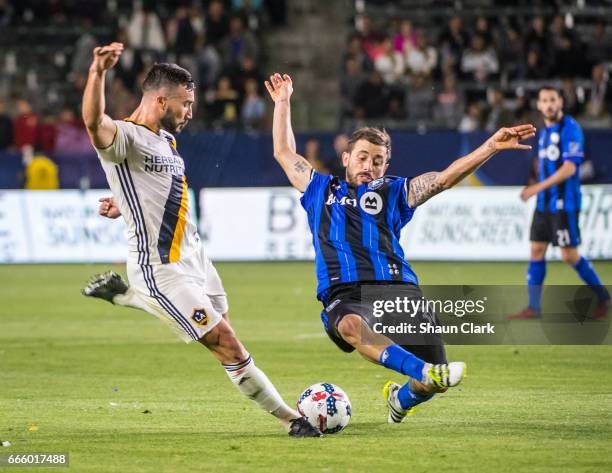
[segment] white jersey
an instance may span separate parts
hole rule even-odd
[[[128,261],[139,264],[162,264],[178,262],[195,251],[200,245],[197,230],[188,201],[184,162],[176,150],[176,142],[172,134],[162,130],[157,134],[146,126],[127,121],[114,121],[117,127],[117,132],[113,142],[108,148],[95,150],[99,156],[114,198],[128,226],[128,242],[129,250]]]

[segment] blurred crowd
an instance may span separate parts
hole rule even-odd
[[[134,110],[140,98],[139,85],[150,65],[156,62],[176,62],[187,68],[193,75],[199,91],[194,120],[210,128],[227,127],[257,130],[266,126],[266,107],[262,87],[260,33],[262,27],[270,28],[285,23],[285,0],[161,0],[52,0],[43,2],[34,0],[0,1],[0,27],[9,33],[1,39],[0,60],[5,66],[0,74],[0,149],[16,148],[31,156],[33,149],[45,153],[69,151],[75,153],[90,149],[86,135],[81,123],[79,107],[94,46],[113,41],[124,42],[125,49],[117,65],[107,76],[107,113],[114,118],[126,117]],[[35,46],[25,46],[21,38],[25,31]],[[39,50],[43,56],[43,61],[33,59]],[[29,67],[27,60],[35,63]],[[52,84],[55,75],[57,84]]]
[[[340,82],[342,101],[341,122],[346,123],[375,119],[393,123],[427,124],[469,131],[481,129],[492,130],[510,123],[532,118],[534,93],[543,82],[562,87],[567,111],[593,127],[609,127],[612,110],[612,93],[609,80],[609,70],[612,65],[612,47],[610,26],[603,17],[588,23],[589,37],[581,37],[572,15],[531,16],[523,21],[515,16],[491,18],[480,16],[468,22],[458,16],[451,17],[444,26],[414,24],[408,19],[395,19],[375,27],[372,18],[364,14],[356,18],[354,32],[348,39],[344,54]]]

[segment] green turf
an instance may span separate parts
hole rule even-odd
[[[313,382],[329,381],[344,387],[353,402],[354,416],[346,432],[323,439],[289,439],[274,421],[241,398],[217,363],[199,345],[180,343],[165,326],[147,314],[79,296],[79,288],[89,275],[108,266],[0,266],[0,438],[14,444],[0,452],[69,451],[72,472],[311,471],[334,472],[388,471],[519,472],[610,471],[612,467],[612,346],[550,346],[448,347],[450,358],[467,360],[470,372],[464,384],[418,409],[417,413],[400,426],[388,426],[381,388],[393,373],[337,350],[321,332],[311,263],[271,264],[218,264],[230,298],[232,321],[241,339],[288,400],[295,400],[302,389]],[[417,263],[422,284],[483,283],[521,283],[524,279],[524,264]],[[571,284],[578,281],[570,268],[557,264],[549,266],[547,282]],[[605,281],[612,281],[612,263],[597,263],[596,267]]]

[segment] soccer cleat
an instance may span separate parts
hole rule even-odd
[[[463,362],[452,362],[447,364],[428,364],[425,371],[425,375],[422,382],[426,384],[433,385],[439,388],[447,388],[457,386],[466,374],[466,364]]]
[[[507,316],[506,320],[517,320],[536,319],[540,319],[540,312],[532,308],[528,307],[517,313]]]
[[[388,419],[388,423],[393,424],[401,423],[406,417],[413,414],[416,408],[416,406],[409,409],[402,408],[398,398],[398,392],[401,386],[389,380],[383,388],[383,397],[386,399],[389,410]]]
[[[606,299],[599,302],[595,310],[594,317],[592,317],[596,320],[603,320],[607,318],[610,307],[610,299]]]
[[[289,436],[296,437],[320,437],[324,435],[316,428],[311,425],[305,417],[300,417],[295,419],[291,420],[289,432]]]
[[[116,295],[125,294],[129,287],[127,283],[122,279],[120,275],[112,271],[109,271],[105,273],[93,276],[86,286],[81,291],[82,294],[89,297],[94,297],[103,299],[114,304],[113,299]]]

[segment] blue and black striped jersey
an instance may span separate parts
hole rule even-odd
[[[315,263],[318,282],[317,293],[319,300],[323,297],[326,290],[337,284],[373,281],[393,281],[417,284],[417,277],[405,257],[399,242],[401,230],[411,219],[415,210],[408,206],[407,197],[408,179],[399,177],[387,176],[356,187],[351,186],[345,181],[333,176],[322,175],[313,171],[311,180],[301,199],[301,203],[307,212],[315,251]]]
[[[557,185],[552,186],[538,194],[537,203],[537,210],[555,212],[559,210],[572,211],[580,210],[581,202],[580,182],[578,169],[584,157],[584,137],[580,126],[572,117],[564,115],[560,122],[545,128],[540,131],[538,142],[538,151],[539,165],[538,180],[541,182],[556,172],[565,161],[573,161],[577,167],[576,173],[568,179]]]

